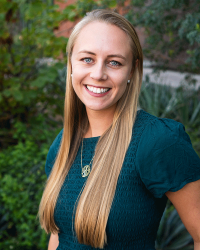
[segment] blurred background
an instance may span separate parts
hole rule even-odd
[[[71,0],[66,1],[40,0],[0,0],[0,249],[41,250],[47,249],[48,235],[41,229],[37,217],[38,208],[46,179],[44,170],[45,162],[49,147],[57,134],[62,129],[66,71],[66,44],[74,25],[89,11],[99,8],[112,9],[126,17],[136,28],[142,45],[145,59],[143,84],[140,97],[140,107],[150,113],[159,117],[171,118],[184,124],[187,132],[190,136],[195,151],[200,155],[200,0]],[[186,230],[172,204],[168,202],[159,227],[156,243],[156,249],[179,249],[184,250],[193,248],[192,238]]]

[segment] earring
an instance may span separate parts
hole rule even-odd
[[[72,78],[72,73],[71,76]]]
[[[130,80],[128,80],[128,83],[130,83]]]

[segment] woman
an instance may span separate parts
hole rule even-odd
[[[75,27],[68,41],[68,65],[64,119],[64,128],[57,137],[50,148],[45,168],[48,178],[41,202],[39,212],[41,225],[47,233],[51,232],[48,250],[75,249],[143,249],[148,250],[155,249],[154,244],[159,223],[168,197],[175,206],[183,222],[195,241],[195,250],[200,250],[200,160],[192,148],[188,135],[184,132],[184,128],[180,123],[167,119],[159,119],[141,110],[137,110],[138,100],[142,79],[143,56],[137,34],[131,24],[123,17],[116,13],[106,10],[96,10],[89,13]]]

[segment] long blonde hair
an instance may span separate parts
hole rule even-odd
[[[68,57],[64,118],[64,128],[60,148],[53,168],[46,184],[39,208],[39,215],[41,226],[48,233],[58,233],[59,229],[56,225],[54,219],[54,210],[61,187],[75,158],[83,136],[87,131],[89,124],[84,104],[79,99],[76,95],[73,89],[71,79],[71,56],[74,45],[79,34],[83,27],[92,22],[97,21],[117,26],[125,32],[129,37],[133,58],[133,68],[134,72],[123,95],[118,102],[114,116],[112,125],[100,138],[97,144],[91,172],[88,178],[85,186],[77,201],[77,204],[74,225],[75,231],[79,242],[97,248],[103,248],[107,241],[106,234],[106,227],[109,214],[115,192],[118,179],[126,153],[132,137],[132,131],[136,116],[139,96],[142,81],[143,63],[143,58],[142,51],[138,37],[134,28],[124,17],[112,11],[106,10],[94,10],[86,15],[75,27],[69,39],[67,47]]]

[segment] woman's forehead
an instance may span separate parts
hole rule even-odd
[[[75,42],[73,52],[78,53],[80,53],[80,51],[92,51],[96,54],[97,53],[102,53],[117,54],[121,53],[126,57],[130,54],[132,54],[132,52],[130,44],[130,39],[126,33],[121,29],[118,27],[114,25],[108,24],[104,22],[94,22],[87,24],[80,32]]]

